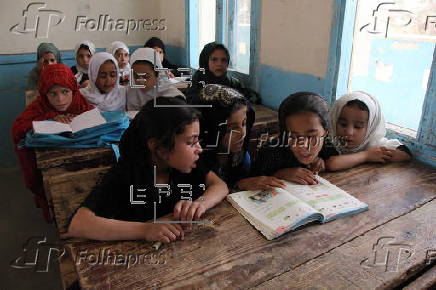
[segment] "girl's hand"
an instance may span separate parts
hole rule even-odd
[[[169,78],[175,78],[174,74],[170,71],[167,71],[166,73]]]
[[[313,173],[313,172],[308,169],[299,167],[297,168],[289,168],[278,170],[274,175],[279,178],[298,183],[298,184],[307,185],[313,185],[318,184],[318,182]]]
[[[72,122],[73,116],[74,115],[69,114],[65,115],[61,114],[62,115],[58,115],[52,119],[56,120],[55,121],[68,124]]]
[[[82,84],[81,83],[79,87],[81,88],[84,88],[88,86],[89,84],[89,80],[85,80],[87,81],[83,81]]]
[[[391,160],[393,156],[393,150],[388,149],[384,147],[371,147],[366,151],[367,153],[367,160],[368,162],[385,163]]]
[[[325,161],[321,158],[317,157],[310,165],[309,163],[309,169],[316,175],[320,172],[324,171],[325,169]]]
[[[256,177],[252,177],[243,179],[238,182],[238,188],[242,189],[243,190],[271,190],[275,188],[275,187],[284,188],[285,186],[284,182],[281,180],[275,177],[271,176],[260,176]]]
[[[207,208],[206,203],[205,205],[204,199],[200,199],[193,201],[185,200],[181,200],[175,205],[174,210],[173,217],[181,221],[188,221],[197,220],[206,212]],[[188,228],[191,228],[192,224],[189,224]]]
[[[148,241],[153,241],[153,242],[157,241],[165,243],[169,243],[174,241],[178,239],[183,240],[184,238],[184,232],[182,228],[179,224],[173,223],[158,223],[148,222],[144,224],[145,230],[144,238]],[[160,221],[169,220],[171,219],[160,219]]]

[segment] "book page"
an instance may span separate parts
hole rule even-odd
[[[70,125],[73,133],[88,128],[94,127],[106,123],[106,120],[101,114],[97,108],[92,109],[94,110],[90,110],[83,113],[79,115],[74,118],[73,119]]]
[[[291,195],[283,189],[277,188],[275,190],[261,191],[248,191],[238,192],[230,195],[231,199],[241,208],[245,211],[249,218],[245,217],[255,225],[253,222],[262,224],[262,227],[266,227],[277,236],[287,231],[297,227],[309,221],[322,218],[316,214],[318,212],[297,198]],[[317,217],[310,219],[314,214]]]
[[[47,120],[49,121],[33,121],[32,124],[34,132],[40,134],[56,134],[64,132],[72,132],[72,129],[69,124],[53,121]]]
[[[366,210],[368,206],[343,190],[317,175],[316,177],[319,183],[316,185],[302,185],[286,182],[286,190],[318,211],[324,216],[324,222],[350,214]]]

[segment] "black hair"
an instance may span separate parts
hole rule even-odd
[[[85,49],[89,51],[90,52],[89,46],[85,44],[81,44],[78,49],[77,52],[81,49]]]
[[[164,54],[166,53],[165,46],[163,42],[160,38],[156,37],[151,37],[144,45],[144,47],[152,48],[157,47],[161,48]]]
[[[361,111],[365,111],[369,113],[369,109],[365,103],[360,100],[356,99],[353,100],[349,101],[348,101],[345,106],[352,106],[357,108],[361,110]]]
[[[182,106],[187,104],[178,98],[158,97],[154,100],[151,100],[144,105],[132,121],[129,127],[123,135],[119,144],[121,157],[125,161],[143,164],[145,168],[151,165],[151,153],[147,145],[148,141],[153,138],[157,140],[159,148],[163,148],[170,151],[174,148],[176,135],[183,133],[186,126],[200,119],[201,113],[197,110],[191,107]]]
[[[156,77],[158,77],[159,73],[154,68],[154,64],[151,62],[147,60],[139,60],[135,61],[132,65],[132,66],[138,63],[139,64],[145,64],[149,66],[154,72]]]
[[[328,107],[326,103],[319,94],[311,92],[298,92],[288,96],[281,104],[279,108],[279,116],[280,133],[282,134],[287,131],[286,124],[286,119],[288,116],[304,112],[311,112],[316,113],[319,117],[322,125],[324,129],[328,129]]]
[[[208,64],[210,56],[217,50],[222,50],[225,52],[227,60],[227,64],[230,65],[230,54],[228,49],[222,44],[214,42],[213,42],[206,44],[200,54],[199,59],[199,66],[202,68],[208,68]]]

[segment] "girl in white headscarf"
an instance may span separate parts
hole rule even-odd
[[[77,43],[74,50],[75,52],[76,65],[71,68],[76,78],[78,84],[81,89],[87,86],[89,82],[89,78],[88,73],[89,62],[92,56],[95,52],[95,46],[91,41],[85,40]]]
[[[385,163],[395,161],[407,161],[411,159],[411,154],[408,148],[401,143],[396,139],[385,139],[386,131],[384,118],[379,104],[376,98],[364,92],[357,91],[344,95],[339,99],[335,103],[330,111],[330,135],[341,155],[335,156],[328,160],[326,167],[331,170],[338,170],[352,167],[367,162],[374,162]]]
[[[133,79],[131,82],[134,86],[129,86],[127,93],[127,110],[132,111],[140,110],[147,102],[157,97],[178,97],[185,100],[185,96],[170,82],[164,72],[155,71],[162,67],[161,61],[158,54],[156,54],[154,49],[150,48],[138,48],[131,56],[130,61],[133,72]],[[141,85],[143,88],[134,87]]]
[[[126,106],[126,88],[119,86],[119,70],[116,59],[110,54],[105,52],[95,53],[91,60],[89,66],[89,77],[90,81],[87,87],[80,90],[87,100],[101,111],[114,111],[125,110]]]
[[[118,63],[118,64],[120,71],[120,84],[124,86],[128,84],[129,80],[130,70],[131,67],[129,63],[129,49],[126,44],[120,41],[115,41],[111,43],[111,44],[107,49],[106,51],[114,56]]]

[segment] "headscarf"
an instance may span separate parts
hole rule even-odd
[[[209,105],[212,107],[200,107],[203,117],[200,121],[200,126],[201,130],[200,137],[203,141],[202,145],[203,149],[202,157],[206,164],[215,168],[218,154],[223,152],[219,145],[227,130],[226,122],[232,113],[236,104],[241,104],[247,106],[246,134],[243,146],[240,153],[236,154],[239,158],[230,161],[229,167],[232,173],[228,178],[222,176],[228,184],[233,184],[240,175],[241,165],[242,159],[248,150],[251,129],[255,120],[255,113],[249,102],[241,93],[234,89],[223,85],[213,84],[208,84],[200,91],[198,105]]]
[[[88,87],[81,89],[82,93],[89,102],[100,110],[103,111],[112,111],[125,110],[126,104],[126,90],[119,85],[119,70],[117,62],[114,57],[110,54],[105,52],[100,52],[93,55],[90,62],[89,67],[89,77],[90,81]],[[96,81],[99,73],[100,66],[108,60],[112,61],[115,66],[117,75],[117,79],[114,87],[109,93],[105,94],[100,92],[96,85]]]
[[[386,133],[385,122],[380,106],[376,98],[362,91],[358,91],[343,95],[340,99],[336,100],[330,112],[330,132],[333,137],[337,136],[336,128],[337,126],[337,122],[344,106],[350,101],[355,100],[360,100],[367,106],[369,111],[368,115],[369,115],[366,133],[363,142],[359,145],[350,149],[338,146],[338,149],[342,154],[353,153],[365,150],[370,147],[385,147],[389,149],[394,149],[401,145],[400,141],[396,139],[389,139],[385,138]]]
[[[76,80],[70,68],[62,64],[56,64],[45,67],[41,73],[39,81],[39,95],[35,101],[31,103],[17,119],[12,123],[12,136],[15,146],[15,150],[18,155],[26,186],[32,191],[37,206],[43,209],[45,219],[50,222],[50,217],[48,205],[43,186],[41,173],[36,166],[36,160],[34,152],[31,148],[24,147],[19,149],[17,145],[25,136],[26,132],[32,128],[32,122],[51,119],[60,114],[80,114],[86,111],[93,109],[93,106],[89,105],[78,89]],[[72,91],[72,102],[65,112],[59,112],[48,102],[47,93],[54,85],[58,85],[68,88]]]
[[[91,42],[89,40],[85,40],[76,44],[74,51],[75,53],[76,64],[77,72],[75,76],[79,84],[82,79],[82,77],[86,74],[88,74],[88,69],[84,68],[81,66],[79,64],[77,60],[77,54],[82,45],[86,45],[88,48],[91,54],[91,56],[94,55],[95,51],[95,45]]]
[[[59,49],[52,43],[40,43],[37,49],[37,61],[46,53],[53,53],[57,61],[57,63],[62,63],[61,55]]]
[[[180,96],[184,98],[184,94],[180,91],[169,81],[164,72],[158,72],[157,84],[154,88],[147,90],[149,91],[144,92],[139,88],[135,88],[129,87],[127,91],[127,110],[138,110],[149,101],[157,97],[173,97]],[[130,62],[132,66],[137,61],[147,61],[151,63],[154,67],[156,69],[162,68],[161,60],[153,48],[139,48],[130,56]]]
[[[62,63],[61,56],[60,52],[53,43],[41,43],[37,48],[37,63],[33,69],[29,72],[28,79],[28,83],[26,89],[29,90],[36,90],[37,88],[40,71],[40,69],[38,66],[38,62],[41,57],[43,57],[44,54],[49,52],[54,54],[55,57],[57,61],[57,63]]]
[[[128,46],[124,43],[120,41],[115,41],[111,43],[111,44],[106,50],[106,52],[112,54],[115,58],[115,54],[117,50],[121,48],[122,49],[126,51],[126,52],[130,54]],[[121,69],[120,67],[120,70],[125,71],[130,71],[131,65],[130,67],[130,63],[127,63],[125,68]]]

